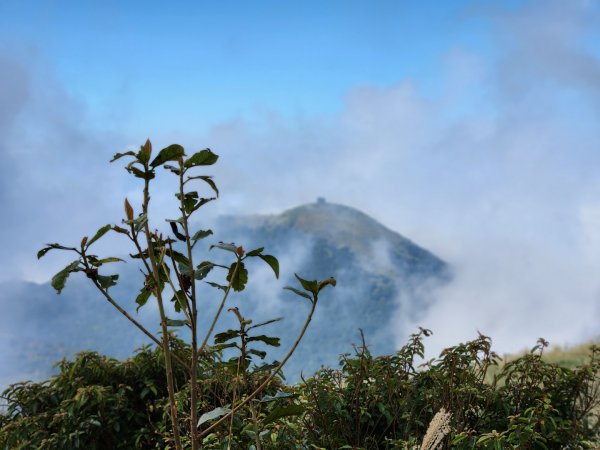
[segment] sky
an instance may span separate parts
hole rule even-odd
[[[46,242],[76,243],[105,223],[121,221],[123,197],[139,201],[138,187],[117,164],[107,164],[115,152],[137,148],[149,137],[158,149],[177,141],[191,151],[209,147],[221,157],[213,172],[223,194],[207,214],[276,213],[320,197],[360,209],[449,262],[456,272],[453,282],[436,293],[436,304],[417,324],[433,329],[430,345],[435,349],[476,336],[478,330],[490,336],[501,353],[532,346],[541,335],[555,344],[570,344],[597,337],[600,308],[600,8],[598,0],[467,1],[193,2],[99,2],[2,0],[0,4],[0,229],[3,248],[0,281],[23,280],[45,282],[68,260],[59,255],[37,262],[35,252]],[[167,215],[171,212],[172,185],[159,183],[152,208]],[[394,336],[401,345],[407,336]]]

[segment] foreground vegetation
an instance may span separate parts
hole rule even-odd
[[[212,234],[212,230],[192,230],[191,216],[216,197],[202,198],[198,191],[188,191],[191,182],[201,181],[218,197],[219,190],[210,176],[192,174],[196,168],[213,165],[219,157],[207,148],[188,157],[180,145],[165,147],[152,159],[152,146],[149,140],[139,150],[116,154],[112,161],[128,156],[127,172],[144,182],[138,214],[126,198],[123,226],[107,224],[75,246],[49,244],[38,252],[38,259],[53,249],[69,252],[76,259],[53,277],[51,284],[59,294],[72,273],[84,274],[104,299],[154,343],[124,362],[89,352],[60,363],[58,375],[42,383],[17,383],[2,393],[7,409],[0,416],[0,450],[200,449],[354,449],[515,448],[597,448],[600,443],[598,418],[600,350],[592,346],[588,363],[567,369],[541,359],[546,343],[542,341],[528,353],[497,368],[499,360],[486,336],[445,350],[437,359],[421,364],[427,330],[421,329],[396,354],[374,358],[364,344],[341,358],[339,369],[322,369],[296,386],[284,383],[283,368],[298,347],[318,307],[321,291],[336,284],[336,279],[308,280],[296,275],[298,287],[285,287],[306,303],[297,312],[306,317],[297,338],[281,361],[269,361],[266,349],[280,345],[279,339],[261,331],[280,318],[256,324],[235,307],[225,309],[230,294],[244,290],[253,259],[266,263],[279,277],[279,262],[262,247],[249,251],[237,244],[220,242],[209,247],[224,251],[232,260],[228,263],[205,260],[196,265],[194,246]],[[123,308],[110,289],[119,282],[119,274],[104,272],[106,265],[123,261],[115,256],[97,256],[91,247],[111,231],[127,238],[135,253],[129,255],[144,276],[135,302],[141,309],[152,297],[159,311],[160,335],[153,334]],[[170,234],[150,227],[150,184],[161,167],[175,175],[177,205],[182,216],[170,220]],[[206,313],[204,287],[222,298],[207,330],[201,330],[198,316]],[[216,333],[219,320],[226,311],[236,316],[238,327]],[[185,328],[190,342],[179,339],[172,330]],[[222,269],[226,281],[207,278]]]
[[[394,355],[373,357],[365,346],[355,349],[354,355],[343,355],[338,369],[324,369],[295,385],[287,385],[279,377],[252,404],[252,408],[241,409],[203,438],[200,444],[204,449],[398,449],[419,448],[432,418],[442,407],[450,413],[448,432],[439,448],[525,449],[598,448],[600,435],[598,417],[600,361],[600,350],[591,347],[589,363],[572,368],[561,367],[543,360],[544,343],[540,342],[531,352],[506,363],[489,382],[486,374],[500,362],[491,350],[489,337],[481,336],[473,341],[447,349],[438,358],[418,367],[424,350],[423,338],[430,332],[422,330]],[[169,412],[168,390],[164,375],[164,359],[161,347],[146,347],[129,360],[121,362],[95,353],[81,353],[72,361],[61,361],[58,375],[43,383],[18,383],[3,393],[9,409],[0,419],[0,449],[172,449],[172,434]],[[199,378],[203,410],[210,411],[248,395],[264,378],[264,372],[255,369],[244,379],[240,379],[229,362],[215,351],[204,356]],[[177,370],[174,375],[182,434],[189,419],[189,385],[185,371]],[[183,359],[190,354],[189,346],[175,337],[171,342],[173,352]],[[201,417],[200,430],[205,429],[218,415],[218,410],[213,417]],[[182,445],[188,449],[191,444],[184,439]]]

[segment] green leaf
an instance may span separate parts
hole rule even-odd
[[[187,320],[183,320],[167,319],[166,322],[167,326],[174,327],[180,327],[186,325],[190,326],[189,325],[189,323]]]
[[[201,425],[206,422],[214,420],[227,414],[231,411],[231,409],[223,407],[217,407],[211,411],[202,415],[199,419],[197,426],[199,427]]]
[[[279,263],[276,257],[275,257],[271,255],[265,255],[259,254],[258,256],[264,261],[271,267],[275,274],[277,279],[279,278]]]
[[[308,299],[312,301],[313,299],[311,296],[304,292],[292,287],[287,286],[282,289],[289,290],[300,296]]]
[[[318,293],[318,281],[316,280],[311,280],[313,281],[306,280],[295,274],[295,277],[298,279],[302,286],[305,290],[314,294]]]
[[[145,171],[144,169],[144,171],[140,169],[133,164],[137,163],[135,161],[126,166],[126,170],[133,175],[138,178],[152,180],[155,176],[155,174],[153,170]]]
[[[248,353],[253,354],[257,356],[261,359],[263,359],[266,357],[267,353],[264,351],[257,350],[253,349],[249,349]]]
[[[248,330],[261,327],[273,323],[280,321],[284,318],[283,317],[279,317],[274,319],[268,320],[264,322],[248,327]]]
[[[135,302],[139,305],[136,309],[136,311],[140,309],[148,300],[152,294],[152,292],[144,287],[140,292],[136,298]]]
[[[216,248],[224,250],[229,251],[237,255],[237,246],[233,243],[229,243],[219,242],[218,244],[214,244],[209,247],[209,250],[213,250],[211,249]]]
[[[205,282],[209,285],[218,289],[225,291],[227,291],[227,286],[222,285],[212,282]]]
[[[269,402],[278,400],[284,398],[292,398],[297,396],[296,394],[279,391],[281,392],[277,392],[274,396],[268,395],[266,395],[259,400],[259,402]]]
[[[281,346],[280,345],[280,339],[277,337],[271,337],[264,335],[261,335],[257,336],[253,336],[248,338],[247,341],[250,342],[255,341],[259,341],[263,342],[267,345],[277,347]]]
[[[226,280],[231,283],[232,288],[237,292],[243,291],[248,280],[248,272],[244,265],[244,263],[240,262],[236,262],[231,264]],[[235,269],[238,265],[237,270]]]
[[[128,151],[124,153],[116,153],[110,161],[111,163],[125,156],[136,156],[135,152],[131,151]]]
[[[93,266],[98,267],[106,263],[117,262],[125,262],[125,261],[119,258],[115,257],[108,257],[103,259],[94,261],[90,260],[90,262]]]
[[[148,138],[146,142],[143,146],[140,147],[140,151],[138,152],[136,156],[138,160],[139,161],[143,164],[147,164],[149,160],[151,155],[152,150],[152,146],[150,141]]]
[[[276,408],[265,418],[263,422],[263,426],[275,421],[283,417],[294,416],[303,414],[305,410],[304,406],[295,404],[282,407]]]
[[[44,256],[47,252],[53,249],[69,250],[76,251],[77,251],[77,249],[70,247],[66,247],[56,243],[52,243],[54,244],[45,244],[48,245],[44,248],[38,251],[37,256],[38,260],[39,259]]]
[[[215,266],[212,262],[208,261],[204,261],[198,265],[196,270],[194,272],[194,278],[197,280],[201,280],[205,278],[208,274]]]
[[[212,201],[216,200],[215,196],[211,198],[200,198],[199,200],[194,206],[191,211],[192,212],[197,210],[205,204]]]
[[[224,343],[229,340],[239,337],[239,331],[237,330],[230,330],[232,329],[216,334],[214,338],[214,343],[216,344],[220,344]]]
[[[187,310],[187,306],[185,294],[183,290],[179,290],[172,296],[171,300],[174,304],[174,305],[176,312],[180,312],[182,309]]]
[[[99,229],[96,233],[92,238],[92,239],[87,242],[86,248],[89,248],[91,244],[98,240],[99,239],[111,229],[111,225],[107,224]]]
[[[264,249],[264,247],[260,247],[260,248],[255,249],[248,252],[246,254],[247,257],[252,257],[259,256],[262,252]]]
[[[195,233],[191,238],[192,241],[196,241],[208,237],[208,236],[213,234],[212,230],[208,229],[210,230],[200,230]]]
[[[210,149],[205,149],[193,154],[193,155],[185,161],[184,166],[187,168],[198,166],[213,165],[218,159],[218,155],[214,154]]]
[[[119,277],[118,273],[114,275],[104,276],[98,275],[97,278],[98,282],[103,288],[107,289],[111,287],[116,285]]]
[[[79,266],[81,261],[77,260],[71,263],[58,273],[52,278],[51,283],[52,287],[57,291],[57,294],[60,294],[65,285],[67,279],[70,274],[82,270]]]
[[[216,185],[211,176],[200,176],[196,177],[192,177],[195,179],[200,179],[206,182],[213,190],[216,194],[218,198],[219,194],[219,191]]]
[[[161,150],[157,156],[150,164],[151,167],[155,168],[163,164],[168,161],[172,161],[177,160],[185,155],[184,149],[181,145],[173,144]]]
[[[198,192],[194,191],[184,194],[182,202],[187,215],[193,211],[196,204],[198,200],[199,196]],[[176,193],[175,195],[181,202],[182,198],[180,193]]]

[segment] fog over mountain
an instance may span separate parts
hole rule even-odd
[[[430,305],[435,289],[450,282],[451,273],[447,264],[436,256],[358,210],[320,200],[315,203],[296,207],[278,215],[222,216],[214,224],[215,234],[196,247],[196,262],[206,259],[226,262],[226,254],[207,250],[208,244],[221,240],[243,245],[246,250],[265,246],[265,253],[276,255],[280,262],[280,279],[276,280],[270,268],[259,261],[248,262],[249,282],[245,290],[231,297],[228,307],[237,306],[243,315],[257,322],[283,316],[281,321],[261,330],[266,334],[281,337],[281,348],[269,350],[268,359],[280,358],[294,342],[308,311],[308,302],[281,288],[287,285],[297,286],[294,273],[308,279],[337,278],[337,286],[322,293],[316,314],[303,342],[285,372],[292,379],[297,379],[301,371],[308,375],[322,365],[336,365],[339,354],[352,351],[352,344],[360,344],[359,328],[363,330],[367,343],[374,354],[394,352],[397,334],[407,334],[413,330],[399,329],[399,314],[409,321],[419,320]],[[59,297],[48,283],[8,282],[0,285],[0,303],[6,306],[0,320],[0,350],[4,363],[0,369],[0,387],[24,379],[41,379],[49,375],[52,364],[81,350],[92,349],[120,358],[126,357],[148,340],[133,327],[96,292],[84,277],[73,274]],[[135,297],[141,285],[141,275],[133,262],[105,269],[121,273],[120,283],[113,290],[113,296],[135,315]],[[219,304],[219,291],[205,285],[200,290],[202,323],[206,325]],[[152,331],[158,330],[158,317],[154,303],[150,301],[135,316]],[[234,316],[226,313],[216,331],[235,325]],[[208,278],[222,283],[225,275],[215,269]]]

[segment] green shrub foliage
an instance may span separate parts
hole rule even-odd
[[[208,449],[257,449],[257,442],[262,449],[408,449],[418,447],[434,414],[442,407],[451,413],[451,432],[443,442],[443,448],[514,449],[555,449],[598,448],[600,433],[598,418],[599,399],[600,349],[591,346],[589,363],[571,369],[545,362],[542,357],[545,344],[543,340],[527,354],[501,366],[500,358],[491,351],[490,339],[484,336],[443,351],[437,359],[423,362],[425,330],[420,330],[394,355],[373,357],[365,344],[355,348],[354,354],[342,355],[339,369],[324,368],[296,385],[287,385],[279,378],[255,401],[203,438],[200,447]],[[43,383],[19,383],[11,386],[2,396],[9,405],[0,420],[0,449],[169,449],[168,397],[161,346],[153,349],[143,348],[132,358],[122,362],[90,352],[78,354],[75,360],[59,362],[59,374]],[[199,418],[204,424],[225,413],[229,404],[253,391],[266,375],[265,366],[250,363],[247,372],[238,371],[239,358],[224,358],[218,343],[204,357],[199,379],[202,395],[201,409],[211,411],[212,416]],[[240,314],[240,329],[218,334],[214,340],[223,344],[233,343],[249,351],[251,335],[263,339],[264,335],[250,332],[251,325]],[[189,387],[185,370],[174,373],[182,431],[189,416]],[[173,352],[184,358],[190,350],[188,344],[172,337]],[[182,446],[191,448],[185,437]]]

